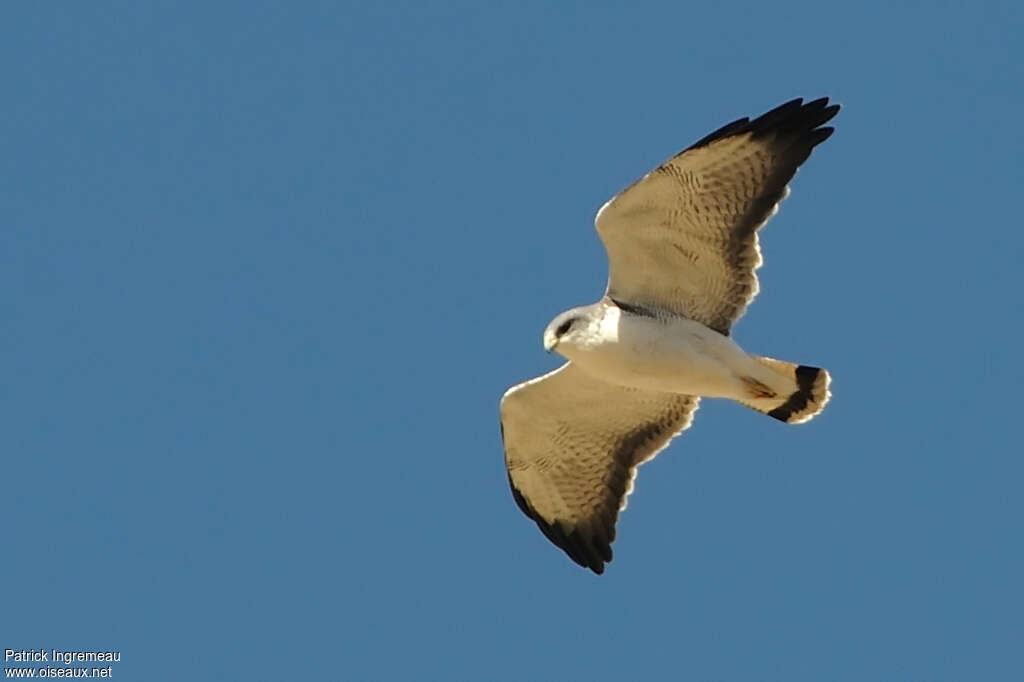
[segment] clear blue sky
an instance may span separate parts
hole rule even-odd
[[[0,12],[0,71],[4,88],[0,146],[0,477],[0,648],[119,649],[115,677],[136,680],[474,679],[911,680],[1021,679],[1024,599],[1021,312],[1024,13],[1020,3],[622,3],[617,6],[477,3],[56,2],[7,4]],[[843,104],[835,133],[799,172],[790,198],[765,230],[762,293],[734,334],[751,351],[828,367],[834,375],[834,402],[813,424],[790,428],[733,404],[706,401],[690,431],[641,472],[607,572],[599,578],[572,564],[516,509],[506,482],[496,413],[503,390],[556,364],[541,348],[541,331],[554,314],[602,294],[607,267],[591,221],[601,203],[661,160],[731,119],[760,113],[792,97],[828,95]]]

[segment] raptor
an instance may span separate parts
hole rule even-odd
[[[786,423],[801,423],[819,414],[829,399],[830,375],[823,369],[746,353],[731,336],[731,328],[758,291],[757,269],[762,263],[757,232],[775,212],[800,164],[834,131],[825,125],[840,109],[825,98],[805,102],[796,98],[754,119],[741,118],[709,134],[646,175],[606,203],[598,212],[594,224],[607,252],[610,271],[605,295],[597,302],[560,313],[544,330],[543,346],[568,360],[554,371],[512,387],[502,397],[500,410],[506,465],[514,499],[522,511],[575,562],[599,574],[611,560],[617,520],[633,487],[637,467],[655,456],[690,425],[701,397],[730,399]]]

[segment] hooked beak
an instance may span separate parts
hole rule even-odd
[[[550,353],[557,347],[558,343],[558,339],[553,335],[545,335],[543,344],[546,352]]]

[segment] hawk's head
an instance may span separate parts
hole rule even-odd
[[[601,311],[596,304],[571,309],[560,314],[551,321],[545,330],[543,337],[544,348],[548,353],[558,349],[561,354],[566,355],[564,348],[568,346],[586,346],[593,342],[600,330]]]

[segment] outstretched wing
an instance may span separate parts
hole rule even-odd
[[[596,228],[606,248],[610,269],[607,295],[615,301],[680,314],[726,334],[759,290],[755,270],[762,263],[756,231],[772,216],[787,192],[787,184],[815,146],[829,137],[834,128],[820,126],[832,118],[840,108],[824,98],[803,104],[801,98],[790,101],[752,121],[744,118],[724,126],[661,165],[605,204],[596,215]]]
[[[570,362],[550,373],[509,389],[501,400],[501,420],[507,467],[513,495],[521,510],[536,522],[543,533],[575,562],[600,574],[611,559],[616,520],[632,488],[637,466],[655,456],[674,436],[689,426],[698,404],[698,397],[651,392],[608,384],[591,377]]]

